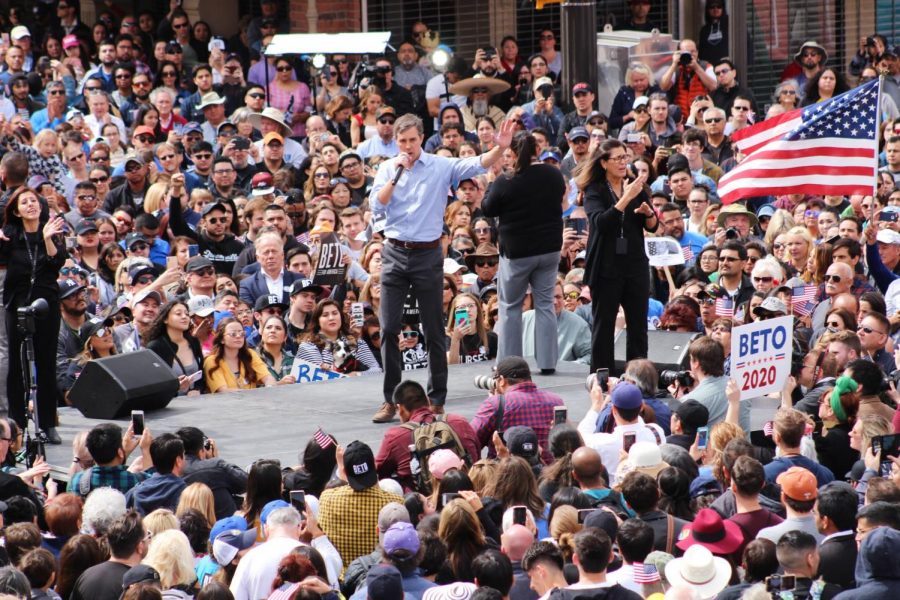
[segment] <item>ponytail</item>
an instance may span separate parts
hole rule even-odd
[[[517,156],[514,170],[518,175],[531,165],[537,155],[537,143],[533,135],[527,132],[523,132],[516,136],[513,142]]]

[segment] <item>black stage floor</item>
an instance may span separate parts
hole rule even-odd
[[[260,458],[276,458],[286,465],[297,465],[298,454],[318,427],[333,435],[344,445],[356,439],[367,442],[376,452],[384,431],[391,425],[371,423],[371,418],[382,403],[380,374],[332,381],[195,397],[177,397],[164,409],[146,414],[146,424],[154,434],[170,432],[187,425],[197,426],[217,442],[222,457],[243,467]],[[590,405],[584,384],[589,368],[577,363],[560,363],[554,376],[534,376],[539,387],[560,395],[568,406],[570,420],[577,423]],[[490,374],[492,362],[469,365],[450,366],[447,411],[471,418],[487,394],[473,385],[474,376]],[[48,462],[67,470],[71,460],[71,441],[79,431],[89,429],[101,421],[85,418],[75,408],[62,408],[60,412],[59,432],[63,440],[62,446],[47,446]],[[778,402],[766,400],[754,405],[752,421],[755,430],[771,417]],[[427,370],[406,372],[405,376],[426,384]],[[127,418],[118,422],[127,428]]]

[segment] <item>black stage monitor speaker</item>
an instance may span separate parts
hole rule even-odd
[[[69,393],[70,402],[86,417],[96,419],[114,419],[129,415],[132,410],[150,411],[166,407],[178,391],[178,380],[171,368],[152,351],[145,349],[91,361],[87,364]]]
[[[648,335],[648,359],[654,363],[658,372],[665,370],[682,370],[688,368],[688,346],[693,339],[701,335],[695,332],[673,332],[657,330],[649,330]],[[624,330],[616,337],[614,350],[615,366],[615,373],[620,374],[624,372],[626,361],[626,333]]]

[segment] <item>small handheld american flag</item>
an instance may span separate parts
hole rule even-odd
[[[815,297],[817,289],[815,285],[805,285],[792,288],[792,309],[793,313],[799,316],[807,316],[811,314],[814,308]]]
[[[636,584],[650,584],[658,582],[661,580],[658,570],[653,564],[633,563],[633,579]]]
[[[332,438],[327,434],[319,426],[314,434],[314,440],[320,448],[324,450],[331,446],[334,442]]]
[[[690,246],[682,246],[682,254],[684,258],[685,262],[689,262],[693,260],[695,256]]]
[[[721,317],[734,318],[734,302],[732,298],[726,296],[717,298],[715,302],[715,315]]]

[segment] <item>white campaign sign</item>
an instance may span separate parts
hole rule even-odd
[[[292,367],[291,373],[295,378],[297,383],[305,383],[325,381],[347,377],[346,375],[332,371],[321,369],[317,365],[295,358]]]
[[[781,390],[790,372],[793,343],[793,316],[786,316],[752,323],[732,329],[731,342],[731,375],[740,388],[742,401]]]

